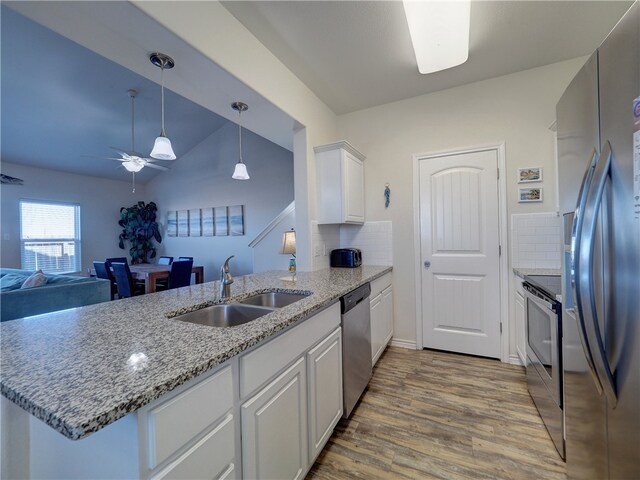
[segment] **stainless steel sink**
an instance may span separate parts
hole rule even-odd
[[[241,304],[267,307],[274,308],[282,308],[298,301],[308,296],[308,294],[289,293],[279,292],[270,292],[266,293],[254,295],[239,302]]]
[[[223,304],[207,307],[174,317],[174,319],[202,325],[217,327],[230,327],[242,325],[274,311],[276,309],[261,306],[234,304]]]

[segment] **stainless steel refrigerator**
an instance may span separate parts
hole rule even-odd
[[[640,4],[636,2],[583,67],[566,90],[557,106],[559,194],[561,212],[565,214],[565,244],[563,276],[563,346],[565,436],[568,479],[640,479]]]

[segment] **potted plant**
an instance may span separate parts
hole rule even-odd
[[[129,252],[132,260],[132,264],[145,263],[149,263],[149,259],[156,258],[156,249],[152,240],[154,240],[160,243],[162,239],[159,229],[159,225],[156,221],[157,207],[153,201],[148,204],[140,200],[137,204],[128,208],[122,207],[120,210],[120,216],[119,225],[123,228],[122,232],[119,236],[119,247],[125,250],[125,241],[128,240],[130,245]]]

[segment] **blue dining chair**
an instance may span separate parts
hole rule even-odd
[[[113,263],[115,262],[128,264],[128,259],[125,257],[113,257],[111,258],[107,258],[106,261],[108,263]]]
[[[158,265],[171,265],[173,261],[173,257],[171,256],[160,256],[158,260]]]
[[[141,285],[135,282],[133,278],[128,264],[121,262],[113,262],[111,264],[116,282],[118,295],[121,298],[126,298],[138,295],[143,294],[144,290]]]
[[[168,288],[171,289],[184,287],[190,285],[193,262],[192,260],[177,260],[172,263],[169,277]]]
[[[110,281],[111,289],[110,296],[111,300],[114,300],[117,289],[115,278],[111,270],[109,262],[103,262],[95,261],[93,262],[95,273],[96,271],[96,277],[109,280]]]

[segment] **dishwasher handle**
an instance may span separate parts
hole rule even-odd
[[[341,314],[344,315],[365,299],[370,296],[371,289],[369,282],[363,285],[341,297],[340,301],[341,305]]]

